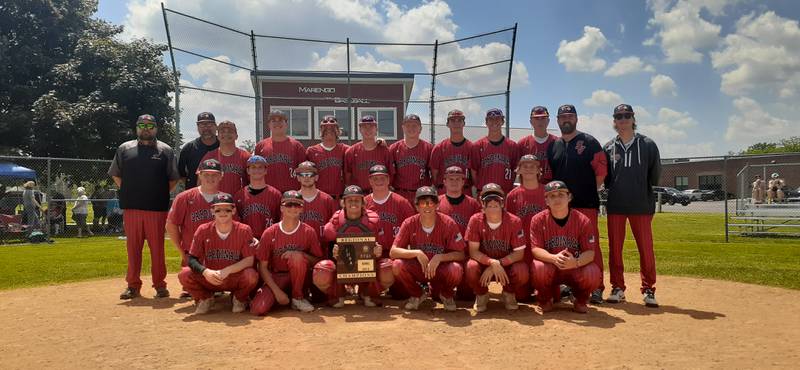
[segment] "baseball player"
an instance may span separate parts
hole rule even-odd
[[[396,192],[410,201],[413,201],[416,189],[424,185],[431,185],[429,165],[431,152],[433,148],[431,144],[424,140],[420,140],[421,126],[421,119],[415,114],[409,114],[404,117],[402,125],[404,139],[398,141],[390,146],[390,151],[392,158],[396,173],[392,186]]]
[[[335,199],[339,199],[345,186],[344,169],[345,153],[349,146],[338,141],[342,132],[337,120],[334,116],[326,115],[322,120],[320,124],[320,134],[322,138],[321,143],[309,147],[306,151],[306,158],[315,164],[318,172],[318,180],[317,187],[321,190]]]
[[[587,302],[591,293],[598,287],[602,279],[602,273],[594,261],[594,252],[598,241],[592,232],[591,221],[582,213],[570,208],[569,204],[572,197],[565,183],[558,181],[553,181],[545,185],[545,197],[548,208],[534,216],[531,221],[530,232],[534,258],[530,276],[534,287],[537,291],[537,301],[543,313],[551,311],[553,307],[553,297],[560,297],[560,284],[568,284],[574,296],[573,311],[580,313],[588,312]]]
[[[488,134],[474,143],[472,151],[471,164],[471,169],[475,184],[478,189],[489,183],[499,184],[505,192],[511,192],[515,178],[514,169],[517,165],[518,153],[518,147],[516,143],[503,135],[502,128],[504,121],[504,115],[500,109],[492,108],[486,112],[485,123],[488,129]]]
[[[315,308],[304,298],[307,287],[306,280],[311,268],[324,256],[314,229],[300,220],[300,215],[303,210],[304,202],[302,195],[298,191],[292,190],[283,193],[281,200],[281,221],[271,226],[265,230],[261,237],[256,255],[259,265],[259,272],[264,284],[258,291],[252,302],[250,312],[256,315],[263,315],[270,311],[276,301],[282,305],[287,305],[290,301],[286,293],[291,292],[291,308],[303,312],[311,312]]]
[[[379,218],[378,214],[365,208],[365,204],[363,190],[356,185],[350,185],[344,189],[341,202],[343,208],[337,211],[326,225],[323,237],[326,241],[334,242],[339,233],[363,233],[365,229],[377,235],[379,234],[378,222]],[[345,285],[336,283],[336,261],[339,257],[338,245],[334,244],[332,251],[332,259],[325,260],[318,262],[314,268],[313,275],[314,285],[321,291],[327,294],[329,303],[335,308],[340,308],[344,306]],[[374,307],[379,305],[378,297],[382,291],[391,287],[394,282],[394,277],[392,273],[392,263],[390,259],[383,257],[383,247],[378,240],[373,251],[378,269],[377,274],[378,280],[374,283],[361,283],[357,285],[364,305],[368,307]]]
[[[223,177],[221,165],[216,159],[207,159],[200,163],[198,169],[198,178],[200,185],[182,192],[177,195],[173,202],[166,219],[166,232],[173,245],[181,252],[181,266],[187,266],[192,241],[198,227],[213,220],[214,215],[211,210],[211,202],[219,193],[219,185]],[[188,291],[184,289],[181,298],[189,297]]]
[[[239,313],[244,311],[251,292],[258,284],[258,273],[253,269],[254,257],[253,238],[251,230],[248,225],[234,221],[235,205],[232,197],[225,193],[218,193],[211,201],[211,208],[214,215],[214,221],[203,224],[195,231],[188,259],[188,267],[183,267],[178,276],[179,281],[191,295],[197,303],[195,314],[206,314],[214,307],[214,293],[228,291],[232,292],[232,312]]]
[[[209,112],[201,112],[197,117],[196,123],[199,137],[194,140],[187,143],[181,149],[178,160],[178,168],[180,175],[185,181],[185,190],[197,186],[197,169],[201,161],[205,154],[218,148],[220,144],[217,135],[217,127],[214,115]]]
[[[752,190],[751,194],[752,198],[752,202],[755,204],[759,204],[763,203],[764,199],[764,193],[765,183],[758,174],[756,175],[753,183],[752,184]]]
[[[626,234],[626,220],[630,222],[631,229],[636,242],[640,257],[641,292],[647,307],[659,307],[655,297],[656,269],[651,226],[657,199],[652,187],[658,185],[661,172],[660,154],[656,143],[650,138],[636,132],[636,121],[632,107],[627,104],[620,104],[613,109],[614,127],[618,133],[617,137],[605,144],[604,149],[608,163],[608,175],[605,179],[605,185],[608,190],[608,198],[606,204],[609,247],[609,256],[608,260],[612,290],[606,301],[613,303],[618,303],[625,300],[625,288],[622,250]]]
[[[319,178],[317,169],[314,163],[309,161],[305,161],[300,164],[295,171],[296,177],[300,185],[300,192],[305,203],[303,210],[300,216],[301,221],[307,224],[313,228],[317,236],[318,240],[322,241],[322,236],[325,224],[329,221],[331,217],[338,208],[337,202],[329,195],[315,187]],[[327,257],[328,255],[327,245],[322,245],[323,255]]]
[[[504,286],[502,295],[506,309],[511,310],[519,309],[516,298],[517,292],[521,288],[527,294],[526,286],[529,279],[529,265],[523,261],[524,251],[526,249],[525,234],[522,229],[522,222],[520,218],[504,210],[504,192],[498,184],[489,183],[483,187],[480,196],[484,212],[475,214],[470,218],[466,236],[470,257],[466,265],[465,278],[476,296],[474,308],[477,312],[485,312],[489,300],[488,287],[492,279]]]
[[[462,280],[463,270],[459,262],[464,260],[464,241],[456,223],[449,217],[437,211],[439,200],[437,191],[433,187],[423,186],[417,190],[415,197],[418,214],[406,219],[402,224],[390,252],[390,257],[394,259],[393,268],[395,280],[410,296],[404,307],[408,310],[417,310],[420,304],[426,299],[421,284],[430,284],[430,289],[440,293],[439,297],[446,311],[455,311],[454,290]]]
[[[466,192],[470,192],[472,185],[472,180],[470,176],[472,149],[472,142],[465,138],[463,131],[465,124],[465,117],[463,112],[459,110],[453,110],[448,112],[447,121],[447,126],[450,132],[450,136],[434,146],[431,153],[430,168],[433,181],[441,195],[445,192],[444,175],[446,169],[452,166],[457,166],[463,170],[466,175],[464,186]]]
[[[590,218],[594,239],[599,240],[599,234],[597,218],[600,203],[598,193],[604,182],[607,171],[607,160],[602,148],[598,141],[591,135],[578,131],[576,127],[578,120],[577,113],[573,105],[566,104],[559,107],[557,119],[562,136],[548,147],[547,157],[554,179],[564,182],[570,189],[572,196],[571,207]],[[604,286],[601,279],[600,287],[592,293],[590,302],[594,304],[602,304]],[[597,249],[594,253],[595,262],[602,273],[603,269],[602,253],[598,243],[594,243]]]
[[[345,156],[345,163],[346,183],[358,185],[363,190],[367,193],[371,192],[371,188],[368,180],[369,174],[369,169],[373,166],[379,164],[386,166],[389,171],[390,179],[394,176],[394,168],[389,149],[377,141],[377,122],[373,116],[367,115],[362,117],[359,123],[359,130],[362,140],[347,149]]]
[[[169,193],[176,185],[180,178],[172,149],[164,143],[156,139],[157,125],[155,117],[146,114],[137,117],[136,128],[137,139],[125,142],[118,147],[108,172],[119,189],[120,208],[124,210],[123,215],[127,249],[128,265],[126,277],[127,287],[120,295],[120,299],[130,299],[139,297],[142,283],[140,278],[142,259],[142,250],[146,239],[150,249],[152,262],[151,269],[153,284],[158,299],[170,296],[165,283],[166,267],[164,248],[164,226],[169,203]]]
[[[540,160],[534,154],[527,154],[520,157],[516,172],[520,178],[520,185],[512,190],[506,197],[506,210],[522,219],[523,227],[529,247],[529,233],[530,220],[538,213],[546,207],[544,199],[544,187],[540,184],[541,170]],[[524,261],[529,264],[532,260],[531,248],[527,248],[524,257]]]
[[[439,195],[439,212],[446,214],[456,222],[462,235],[466,235],[466,231],[469,220],[473,215],[481,211],[481,206],[479,202],[468,195],[464,194],[464,185],[466,178],[464,170],[458,166],[450,166],[444,171],[443,176],[445,194]],[[456,299],[460,300],[473,301],[475,297],[466,279],[462,279],[461,283],[456,290]],[[466,269],[467,257],[462,262],[462,268]]]
[[[236,147],[236,141],[238,137],[237,130],[234,122],[226,120],[219,123],[218,128],[218,133],[220,144],[219,148],[209,152],[204,156],[203,160],[215,158],[222,166],[223,177],[219,187],[221,191],[232,195],[237,193],[249,182],[246,174],[247,162],[251,155],[246,151],[240,148]]]
[[[300,142],[288,135],[288,126],[287,117],[285,113],[279,110],[271,110],[267,117],[268,124],[270,129],[270,136],[258,142],[254,150],[253,154],[259,155],[265,158],[267,162],[267,184],[276,188],[279,192],[283,192],[296,189],[297,185],[295,180],[293,171],[298,164],[306,160],[306,150]]]
[[[552,180],[552,172],[546,154],[549,147],[557,138],[556,136],[548,133],[547,128],[549,124],[549,113],[546,107],[541,106],[537,106],[532,109],[530,117],[530,123],[534,130],[533,134],[522,138],[518,143],[521,155],[531,154],[538,158],[540,163],[541,175],[538,180],[542,185]]]
[[[402,222],[415,214],[414,208],[405,198],[394,192],[390,191],[389,184],[389,172],[385,165],[374,165],[370,170],[369,179],[373,192],[364,198],[365,204],[365,208],[378,214],[379,215],[377,242],[386,248],[382,255],[384,257],[388,257],[389,250],[393,242],[399,231],[399,227]]]
[[[265,229],[275,223],[279,221],[279,209],[281,194],[278,190],[267,184],[265,178],[267,174],[266,161],[262,156],[254,155],[247,160],[247,174],[250,179],[250,183],[235,194],[234,198],[239,218],[245,223],[250,226],[255,237],[259,238]]]

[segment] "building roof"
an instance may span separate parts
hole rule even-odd
[[[346,72],[338,71],[331,72],[325,71],[297,71],[275,70],[258,70],[251,72],[251,76],[272,80],[284,80],[291,81],[315,79],[334,81],[346,80],[348,75]],[[350,75],[351,80],[357,79],[360,80],[405,80],[413,83],[414,77],[414,73],[378,72],[351,72]]]

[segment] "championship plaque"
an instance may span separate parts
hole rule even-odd
[[[377,278],[375,258],[373,254],[373,250],[376,244],[376,239],[373,234],[368,233],[364,234],[338,234],[336,241],[338,248],[337,271],[337,277],[338,283],[351,283],[376,282]]]

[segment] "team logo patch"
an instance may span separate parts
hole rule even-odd
[[[584,151],[586,148],[586,147],[583,140],[578,140],[580,141],[577,141],[575,149],[576,149],[577,154],[581,155]]]
[[[524,238],[524,232],[521,230],[520,229],[517,233],[517,237],[520,238]]]
[[[458,232],[455,237],[456,238],[454,238],[456,242],[458,242],[462,240],[463,240],[463,238],[460,232]]]

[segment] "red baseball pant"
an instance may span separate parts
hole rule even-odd
[[[517,293],[524,294],[523,292],[527,292],[527,285],[529,281],[529,269],[527,264],[522,261],[518,261],[509,266],[504,266],[504,269],[509,278],[509,283],[503,286],[503,291],[513,293],[517,296]],[[488,286],[482,286],[480,282],[480,278],[482,274],[490,266],[485,266],[474,260],[470,259],[467,263],[464,278],[465,279],[475,295],[483,295],[488,293]]]
[[[309,267],[308,261],[303,257],[298,259],[291,259],[287,260],[288,268],[288,272],[273,272],[271,276],[280,289],[288,293],[291,299],[303,299],[307,290],[306,279],[308,275]],[[250,305],[250,312],[256,315],[264,315],[270,311],[276,300],[273,292],[265,283],[257,292]]]
[[[343,296],[345,291],[345,284],[338,284],[336,277],[336,263],[331,260],[322,260],[315,265],[313,271],[313,282],[316,287],[327,295],[328,300],[332,302]],[[366,292],[366,295],[372,298],[377,298],[383,290],[390,287],[394,281],[394,277],[392,273],[392,260],[388,258],[379,258],[376,262],[378,266],[377,276],[378,280],[373,283],[361,283],[357,284],[360,293]]]
[[[440,263],[436,270],[434,278],[430,280],[426,278],[422,267],[417,259],[395,259],[393,262],[393,270],[396,282],[408,293],[410,297],[421,297],[423,292],[419,282],[430,283],[431,287],[431,291],[438,292],[445,298],[453,298],[455,294],[454,288],[461,282],[463,275],[463,269],[459,262],[452,261]]]
[[[193,272],[189,267],[183,267],[181,271],[178,275],[178,279],[190,295],[196,300],[202,300],[212,298],[215,292],[220,292],[229,291],[241,302],[247,302],[252,291],[257,285],[259,276],[255,269],[248,267],[236,273],[232,273],[225,279],[221,285],[215,285],[207,281],[202,274]]]
[[[590,219],[590,222],[592,226],[592,232],[595,238],[596,244],[594,259],[594,263],[598,266],[601,275],[600,284],[598,288],[601,290],[605,289],[604,283],[602,277],[604,268],[604,264],[603,259],[599,236],[598,217],[598,209],[590,208],[575,208],[576,211],[578,211]]]
[[[475,295],[470,285],[466,276],[467,270],[467,262],[472,259],[467,258],[467,260],[459,263],[464,271],[465,275],[459,284],[456,289],[456,299],[461,300],[470,301],[475,299]],[[438,292],[432,292],[432,294],[435,298],[437,296]]]
[[[653,218],[652,214],[633,215],[609,214],[607,223],[609,244],[609,268],[612,287],[618,287],[625,290],[623,257],[622,259],[622,251],[626,234],[626,219],[630,222],[631,229],[639,252],[640,260],[641,293],[646,289],[655,290],[656,276],[655,259],[651,226]]]
[[[146,239],[151,255],[151,273],[154,288],[166,287],[165,279],[167,272],[165,260],[164,241],[167,212],[125,209],[123,215],[124,229],[126,237],[128,264],[126,279],[128,286],[137,290],[141,288],[142,282],[140,278],[142,261],[142,251]]]
[[[598,287],[602,279],[602,274],[596,264],[591,263],[575,269],[565,270],[558,269],[555,265],[537,260],[534,260],[531,266],[531,273],[533,285],[537,292],[537,301],[541,303],[548,302],[552,302],[553,297],[560,297],[560,292],[559,285],[564,284],[570,286],[577,304],[586,304],[592,291]]]

